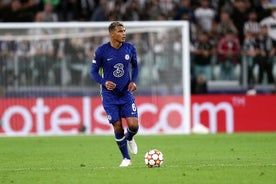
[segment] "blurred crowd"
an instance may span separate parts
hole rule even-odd
[[[193,81],[204,84],[208,80],[236,80],[240,81],[242,77],[242,73],[246,72],[246,77],[248,85],[263,84],[275,84],[275,75],[273,71],[275,63],[276,47],[276,33],[275,29],[276,21],[276,0],[112,0],[0,0],[0,22],[59,22],[82,21],[88,22],[99,21],[111,21],[115,20],[126,21],[188,20],[190,24],[191,62],[191,70]],[[38,72],[32,75],[37,75],[35,85],[44,85],[49,81],[44,76],[48,76],[49,66],[46,60],[53,61],[53,56],[56,59],[61,58],[64,53],[58,51],[65,48],[70,53],[74,53],[71,58],[72,64],[71,83],[77,85],[83,74],[79,69],[78,63],[86,58],[93,53],[93,48],[98,44],[97,40],[93,40],[95,44],[91,46],[85,46],[86,41],[66,40],[52,44],[48,39],[48,43],[38,43],[35,47],[34,67],[43,72]],[[0,69],[9,68],[9,66],[2,64],[8,60],[5,53],[17,50],[16,54],[19,55],[19,77],[22,70],[26,79],[31,78],[32,69],[26,57],[23,57],[24,50],[30,49],[30,43],[22,41],[16,45],[13,43],[6,43],[0,40]],[[0,77],[0,85],[9,85],[13,80],[13,74],[9,75],[9,70],[2,72],[2,82]],[[55,66],[51,65],[52,72],[57,76],[60,75],[60,71],[55,71]],[[57,77],[56,85],[62,83],[61,77]],[[138,42],[140,39],[138,34],[136,39],[133,35],[133,42]],[[156,53],[161,52],[157,45],[154,49]],[[163,39],[160,44],[163,46],[167,39]],[[147,46],[138,46],[146,49]],[[163,75],[161,70],[158,75]],[[164,79],[168,78],[164,75]],[[177,37],[172,39],[177,40]]]

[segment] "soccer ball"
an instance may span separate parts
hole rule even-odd
[[[146,152],[145,157],[144,156],[146,166],[150,168],[155,167],[160,167],[162,164],[164,160],[162,152],[156,149],[153,149]]]

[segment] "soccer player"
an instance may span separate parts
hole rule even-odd
[[[96,49],[94,60],[92,61],[91,72],[90,71],[91,77],[101,85],[102,102],[108,118],[109,122],[113,127],[116,141],[122,155],[123,159],[119,167],[126,167],[132,165],[132,162],[128,150],[133,154],[137,154],[138,150],[137,146],[133,137],[137,134],[139,126],[138,123],[138,112],[132,92],[136,90],[136,82],[138,75],[138,65],[136,53],[136,49],[132,44],[125,42],[126,38],[126,30],[123,24],[117,21],[114,21],[109,26],[109,31],[110,41],[100,46]],[[124,128],[122,122],[122,118],[126,118],[127,128],[126,134]],[[131,72],[129,66],[131,63]]]

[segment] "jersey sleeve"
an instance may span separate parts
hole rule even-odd
[[[131,82],[132,82],[136,83],[138,76],[139,69],[138,64],[136,49],[133,45],[132,54],[133,56],[131,60],[132,67],[131,78]]]
[[[102,85],[105,85],[105,81],[106,82],[103,77],[102,64],[103,66],[102,62],[100,49],[97,49],[95,53],[94,60],[93,58],[92,63],[90,73],[91,78],[95,80],[97,82]]]

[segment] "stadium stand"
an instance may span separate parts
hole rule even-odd
[[[276,12],[276,2],[272,0],[193,0],[118,0],[114,1],[102,0],[0,0],[0,22],[66,22],[77,21],[82,22],[105,21],[151,21],[166,20],[170,21],[185,20],[190,21],[191,63],[191,71],[192,79],[200,78],[204,83],[208,83],[208,93],[245,93],[247,89],[255,89],[262,93],[273,93],[275,88],[276,68],[276,46],[275,42]],[[27,86],[48,86],[48,93],[44,96],[59,96],[52,86],[58,86],[62,83],[59,70],[58,61],[64,57],[63,51],[74,53],[71,58],[67,58],[69,65],[69,72],[72,77],[68,84],[71,90],[64,89],[65,95],[73,96],[84,95],[90,90],[80,92],[73,87],[76,86],[97,85],[90,81],[89,76],[84,76],[81,61],[93,54],[93,45],[86,43],[92,40],[83,40],[79,42],[75,40],[65,40],[58,42],[50,42],[46,39],[44,43],[33,43],[37,49],[32,55],[35,64],[30,65],[28,61],[33,45],[25,41],[18,43],[0,40],[0,91],[11,85],[17,80],[18,84],[30,94],[35,95],[38,90],[42,94],[40,89],[32,89],[31,93]],[[267,26],[271,44],[265,60],[258,60],[260,53],[261,43],[259,42],[261,35],[261,26]],[[13,75],[13,56],[16,55],[21,64],[18,67],[18,76]],[[145,43],[138,43],[141,53],[150,46]],[[25,93],[13,91],[5,96],[20,96]],[[167,72],[160,68],[159,75],[167,79]],[[140,34],[132,37],[134,43],[138,41]],[[162,48],[156,45],[156,51],[162,53]],[[55,79],[48,78],[50,69]],[[207,57],[207,62],[201,64],[202,59]],[[200,42],[201,37],[205,37],[205,43]],[[162,39],[160,44],[164,46],[166,40]],[[268,60],[271,65],[265,65]],[[100,42],[93,39],[94,43]],[[259,76],[265,74],[263,78]]]

